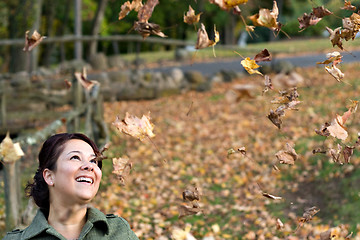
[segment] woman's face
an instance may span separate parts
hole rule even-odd
[[[102,173],[95,159],[95,153],[90,145],[82,140],[76,139],[71,139],[65,143],[64,148],[57,161],[55,171],[50,171],[49,178],[45,178],[49,186],[50,192],[50,204],[59,201],[60,204],[67,204],[78,203],[80,204],[89,202],[96,194],[99,188]]]

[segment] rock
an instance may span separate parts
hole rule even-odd
[[[198,84],[206,82],[206,81],[205,77],[200,73],[202,72],[194,71],[189,71],[185,73],[185,77],[188,82],[192,84]]]
[[[191,58],[191,53],[187,50],[183,48],[177,48],[175,51],[175,59],[178,61],[183,61],[188,59]]]
[[[225,99],[230,103],[234,103],[240,101],[240,100],[246,98],[250,98],[248,99],[254,98],[253,94],[256,89],[256,87],[255,85],[247,84],[237,84],[231,87],[233,88],[229,90],[225,93]]]
[[[234,71],[224,70],[222,70],[218,73],[221,75],[224,82],[230,82],[237,78],[238,78],[238,74]]]
[[[10,82],[10,85],[15,88],[19,90],[26,90],[30,89],[31,85],[30,75],[25,71],[20,71],[22,72],[19,72],[12,74]]]
[[[279,73],[283,73],[288,74],[294,70],[294,66],[291,62],[287,61],[279,60],[281,61],[275,61],[272,66],[274,72]]]
[[[74,60],[61,63],[59,66],[59,68],[58,72],[62,74],[72,74],[75,72],[80,72],[83,70],[84,66],[88,72],[89,71],[92,69],[91,65],[90,65],[83,60],[78,60],[74,59]]]
[[[97,53],[93,55],[92,55],[89,60],[90,65],[91,65],[94,70],[107,70],[109,68],[108,65],[107,59],[104,53]]]
[[[174,82],[177,86],[181,86],[181,84],[185,79],[184,74],[182,70],[178,68],[173,68],[170,73],[170,75]]]
[[[107,59],[108,66],[111,68],[121,69],[125,68],[126,64],[125,62],[120,55],[112,55],[114,56],[109,56]]]
[[[112,72],[108,72],[109,79],[111,83],[120,82],[125,83],[123,82],[128,82],[130,81],[131,73],[130,71],[110,71]]]
[[[108,73],[109,72],[99,72],[101,73],[96,73],[88,74],[88,80],[94,80],[98,81],[101,85],[101,88],[105,88],[110,87],[110,79]]]

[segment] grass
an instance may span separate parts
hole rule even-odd
[[[235,45],[233,46],[216,45],[215,48],[216,58],[234,58],[239,56],[233,51],[237,51],[245,57],[247,56],[252,57],[260,51],[266,48],[273,54],[300,54],[330,51],[341,51],[340,49],[334,48],[328,38],[317,38],[313,39],[295,39],[258,43],[249,44],[244,48]],[[133,61],[138,57],[148,63],[154,63],[175,60],[175,54],[173,50],[168,51],[143,52],[138,55],[134,53],[123,55],[124,60]],[[189,53],[188,59],[193,61],[214,60],[213,48],[206,48]],[[360,41],[349,41],[344,43],[344,48],[349,50],[360,47]]]

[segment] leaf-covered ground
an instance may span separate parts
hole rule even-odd
[[[111,127],[112,146],[107,153],[110,158],[128,156],[133,165],[130,175],[126,179],[126,185],[122,186],[112,171],[111,161],[105,161],[103,184],[94,204],[105,212],[113,212],[127,219],[138,236],[142,239],[170,239],[175,228],[188,229],[198,240],[210,235],[217,239],[321,239],[319,234],[330,229],[332,235],[337,235],[340,240],[352,232],[351,239],[359,239],[360,218],[356,212],[360,201],[360,193],[359,149],[355,149],[350,164],[339,165],[327,154],[312,154],[313,149],[333,147],[341,141],[317,135],[314,130],[345,112],[350,99],[359,100],[359,64],[340,66],[345,75],[344,82],[338,82],[320,67],[297,70],[305,79],[304,85],[298,86],[299,100],[298,111],[288,110],[283,118],[281,131],[266,117],[271,109],[275,110],[278,105],[269,102],[280,94],[276,91],[270,91],[262,95],[263,81],[261,76],[246,76],[230,83],[215,84],[210,92],[188,92],[180,95],[148,101],[124,101],[105,104],[105,118],[110,125],[118,115],[123,118],[126,112],[139,117],[150,111],[156,137],[143,142],[122,133]],[[199,204],[202,210],[200,214],[179,218],[178,206],[182,203],[182,192],[186,189],[193,190],[195,185],[201,192]],[[240,83],[255,84],[254,98],[244,98],[237,102],[228,102],[224,95],[235,84]],[[286,143],[292,143],[299,157],[293,166],[279,164],[275,154],[284,148]],[[353,145],[357,139],[359,130],[359,113],[353,113],[346,124],[349,137],[342,144]],[[321,209],[312,219],[301,225],[299,221],[306,209],[314,206]],[[239,152],[228,155],[229,148],[237,149],[241,147],[246,147],[246,157]],[[263,192],[282,197],[281,201],[264,197]],[[277,218],[284,224],[284,228],[277,229]],[[272,168],[275,163],[279,171]]]

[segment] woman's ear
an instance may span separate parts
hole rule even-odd
[[[43,177],[45,181],[49,186],[53,186],[54,184],[54,180],[53,171],[50,170],[46,168],[47,169],[44,169],[43,173]]]

